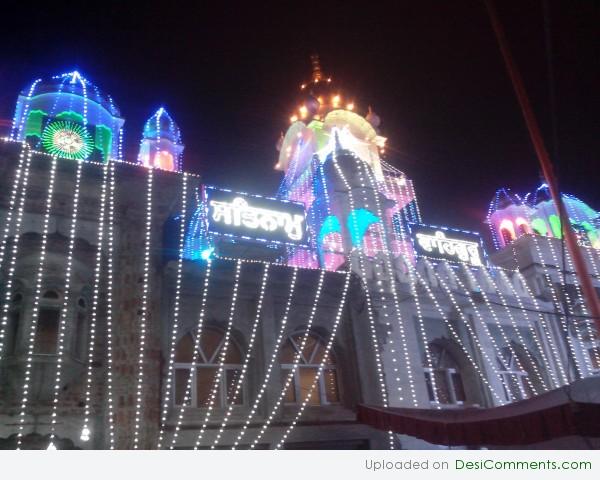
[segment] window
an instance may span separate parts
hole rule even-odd
[[[238,346],[231,339],[226,346],[223,332],[211,329],[206,329],[201,333],[196,366],[192,368],[193,351],[196,340],[196,332],[185,334],[176,346],[175,361],[174,397],[176,405],[183,405],[188,381],[191,374],[191,389],[186,405],[193,407],[208,407],[213,389],[217,386],[214,406],[218,408],[230,405],[242,405],[244,401],[244,389],[242,385],[237,389],[242,369],[242,354]],[[226,349],[222,373],[218,379],[220,360],[223,349]]]
[[[458,364],[455,359],[447,349],[436,343],[432,343],[428,345],[432,367],[426,367],[424,372],[426,384],[430,401],[448,405],[456,404],[461,405],[466,401],[466,397],[462,378]]]
[[[288,376],[293,369],[297,354],[299,357],[298,364],[293,374],[292,381],[286,391],[284,399],[284,403],[301,403],[305,400],[318,373],[321,362],[323,362],[323,372],[319,377],[307,405],[320,405],[335,404],[340,402],[340,396],[338,384],[338,374],[335,360],[331,352],[326,356],[324,341],[311,333],[307,336],[304,348],[300,350],[305,333],[297,333],[288,338],[280,353],[281,371],[281,377],[282,387],[286,383]]]
[[[497,357],[497,361],[506,399],[510,401],[517,401],[529,398],[533,395],[530,383],[529,372],[520,368],[521,361],[513,354],[514,348],[512,350],[508,347],[504,347],[501,352],[501,357]]]
[[[57,350],[58,337],[60,318],[60,296],[55,290],[47,290],[42,296],[38,313],[34,353],[39,354],[56,354]]]
[[[508,245],[509,244],[514,240],[514,236],[513,235],[508,229],[504,228],[503,227],[500,231],[503,241],[504,245]]]

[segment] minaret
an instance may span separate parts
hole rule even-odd
[[[138,157],[138,163],[151,167],[172,171],[182,171],[182,154],[184,146],[181,140],[181,136],[180,129],[166,110],[162,106],[149,118],[145,124]]]

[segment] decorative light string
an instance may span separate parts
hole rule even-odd
[[[415,278],[421,282],[430,298],[434,304],[452,336],[474,368],[482,381],[488,388],[490,392],[502,406],[504,403],[500,396],[497,394],[479,365],[475,361],[462,341],[459,335],[438,302],[427,282],[411,264],[407,267],[414,270]],[[438,279],[443,289],[448,295],[452,303],[460,314],[467,329],[471,337],[475,342],[480,352],[488,362],[489,365],[496,374],[499,375],[495,364],[489,357],[477,337],[452,294],[450,289],[440,277]],[[471,304],[474,308],[474,303]]]
[[[175,289],[175,295],[173,305],[173,318],[167,376],[166,384],[164,394],[163,406],[161,416],[161,424],[158,439],[157,448],[161,449],[164,436],[164,430],[167,419],[168,412],[171,405],[172,382],[174,367],[177,338],[179,327],[180,300],[181,294],[182,275],[184,256],[185,235],[187,219],[187,174],[183,173],[182,178],[181,211],[179,218],[180,219],[179,242],[179,253],[177,265]]]
[[[50,443],[54,441],[55,437],[57,418],[57,410],[59,401],[62,367],[64,352],[65,335],[68,321],[69,306],[71,293],[71,281],[73,257],[75,244],[80,191],[81,177],[83,162],[77,159],[77,164],[75,176],[75,185],[72,203],[72,214],[69,235],[69,242],[67,252],[67,263],[65,273],[65,281],[63,297],[63,303],[60,315],[58,337],[58,348],[52,407],[51,421]]]
[[[200,349],[200,342],[204,325],[204,321],[208,294],[209,281],[212,270],[212,260],[209,258],[206,263],[207,263],[204,280],[200,310],[196,328],[196,332],[190,372],[186,384],[185,394],[176,416],[176,423],[170,445],[171,451],[175,447],[183,420],[185,407],[191,394],[192,376],[196,371],[196,366]]]
[[[38,319],[40,299],[46,262],[47,240],[49,229],[49,222],[53,199],[55,178],[57,165],[57,160],[54,156],[50,168],[50,174],[47,193],[41,240],[39,262],[36,276],[33,305],[30,320],[28,348],[23,387],[19,418],[19,427],[17,435],[17,449],[21,448],[26,411],[29,398],[29,391],[32,372],[35,341]]]
[[[386,408],[389,406],[389,401],[382,364],[373,311],[373,302],[365,266],[365,259],[363,250],[359,248],[355,250],[358,260],[361,282],[365,296],[371,336],[371,340],[377,367],[379,384],[382,401],[382,405]],[[390,345],[393,345],[393,340],[390,321],[386,302],[382,300],[383,314],[385,319],[386,331]],[[399,367],[394,351],[393,360],[394,377],[397,383],[397,388],[400,388]],[[330,199],[326,182],[323,180],[323,188],[327,203],[328,213],[330,210]],[[388,432],[390,449],[394,449],[395,443],[393,432]],[[348,188],[350,208],[354,211],[354,199],[350,190]],[[353,228],[357,231],[357,225],[356,216],[352,215]],[[383,300],[384,300],[382,284],[379,279],[380,293]],[[331,154],[335,160],[335,151]]]
[[[235,317],[238,293],[240,282],[242,262],[237,260],[236,265],[233,291],[231,301],[228,321],[224,339],[219,356],[219,368],[213,380],[213,384],[208,404],[201,429],[197,437],[194,448],[196,451],[201,444],[202,439],[213,410],[217,393],[220,389],[221,381],[221,377],[223,376],[225,360],[227,356],[227,352],[229,348],[231,334]]]
[[[515,247],[513,242],[510,247],[516,267],[515,273],[519,278],[521,284],[525,289],[535,308],[538,312],[538,315],[540,327],[543,334],[542,343],[545,338],[548,343],[554,361],[553,366],[550,370],[555,382],[556,387],[563,385],[568,384],[568,379],[564,369],[562,360],[555,340],[553,331],[547,323],[544,315],[535,295],[530,288],[527,281],[521,272]],[[560,374],[561,378],[560,381],[556,376],[556,368]]]
[[[4,220],[4,227],[2,235],[2,240],[0,244],[0,269],[2,268],[7,244],[12,223],[12,219],[17,200],[17,196],[21,182],[21,177],[23,170],[27,148],[25,142],[22,146],[17,167],[15,171],[15,175],[12,186],[7,214]]]
[[[495,290],[500,299],[500,301],[504,306],[504,308],[514,332],[517,336],[517,338],[522,346],[526,356],[533,368],[534,372],[538,378],[542,387],[543,391],[547,391],[548,388],[544,379],[539,369],[536,361],[527,347],[527,344],[519,329],[516,321],[501,290],[500,286],[493,280],[487,269],[482,269],[485,276]],[[537,389],[533,386],[533,382],[528,380],[535,396],[538,394]],[[515,350],[513,354],[518,363],[522,363]],[[523,313],[528,324],[529,324],[529,319],[525,310],[523,310]],[[512,350],[512,343],[508,339],[507,343]],[[520,368],[524,370],[523,366],[521,364]],[[501,329],[500,323],[497,328]],[[481,294],[485,296],[485,292]],[[507,280],[509,284],[511,283]]]
[[[393,302],[401,339],[401,347],[404,355],[406,372],[408,376],[409,389],[413,406],[418,406],[418,401],[416,393],[412,369],[406,336],[395,284],[395,280],[393,274],[393,270],[389,256],[389,249],[384,250],[384,257],[389,275],[389,279]],[[351,187],[337,161],[337,153],[335,148],[332,153],[332,161],[337,172],[348,191],[349,199],[352,209],[355,204]],[[376,192],[375,199],[377,206],[377,214],[381,221],[384,221]],[[371,187],[378,193],[377,187],[374,183],[367,169],[365,168],[367,175],[371,181]],[[403,401],[402,387],[399,383],[397,388],[400,395],[399,401]],[[361,165],[359,164],[360,160],[356,156],[352,155],[358,166],[360,172]],[[385,301],[385,297],[381,296],[382,307],[387,308]],[[395,354],[395,348],[391,347],[390,352]],[[383,286],[380,286],[380,293],[384,292]],[[394,339],[390,339],[387,343],[392,343]],[[362,186],[364,191],[365,184],[363,182]],[[354,214],[352,220],[355,221]]]
[[[562,305],[556,293],[554,285],[546,262],[544,258],[536,235],[532,235],[532,238],[543,273],[545,281],[552,295],[554,308],[558,313],[557,315],[567,342],[567,348],[573,359],[576,373],[579,377],[583,377],[582,369],[578,358],[575,352],[575,347],[568,330],[568,326],[565,318],[563,314],[563,310]]]
[[[144,377],[144,361],[146,346],[146,334],[148,310],[149,293],[150,287],[152,223],[152,204],[153,182],[154,171],[152,167],[148,168],[146,206],[146,225],[144,255],[144,265],[142,297],[140,321],[139,325],[140,329],[140,337],[138,355],[138,364],[136,386],[135,420],[134,431],[134,449],[138,449],[140,441],[140,424],[142,412]]]
[[[507,349],[508,348],[510,353],[515,360],[519,369],[522,371],[526,371],[523,367],[520,359],[513,347],[512,343],[502,327],[502,324],[495,311],[494,305],[491,304],[487,295],[485,292],[485,286],[478,282],[469,267],[464,269],[470,279],[472,284],[476,286],[481,294],[486,304],[488,310],[491,314],[494,320],[494,324],[497,328]],[[482,318],[482,325],[495,348],[498,359],[506,362],[506,360],[502,350],[498,345],[486,322]],[[536,396],[537,394],[536,389],[528,375],[524,377],[529,387]],[[482,268],[485,277],[489,280],[486,269]],[[493,285],[489,285],[491,286],[498,292],[497,288]]]
[[[306,347],[307,341],[310,336],[312,325],[316,314],[324,280],[325,272],[321,270],[319,277],[315,294],[306,327],[299,346],[295,355],[292,367],[288,373],[286,379],[278,397],[269,414],[267,419],[251,444],[250,448],[255,448],[258,443],[262,438],[271,423],[281,404],[294,378],[295,373],[301,360],[302,353]]]
[[[255,400],[241,430],[234,443],[232,450],[236,449],[241,439],[245,436],[248,427],[251,421],[254,416],[267,387],[274,366],[279,353],[280,348],[284,335],[291,308],[293,298],[295,290],[298,271],[298,267],[293,267],[292,276],[286,305],[283,316],[281,321],[277,339],[274,343],[273,350],[262,384]]]
[[[588,375],[591,375],[593,369],[590,358],[585,353],[585,346],[581,337],[581,334],[574,320],[573,320],[575,313],[572,306],[572,302],[567,288],[566,277],[567,274],[565,272],[565,281],[563,281],[562,275],[558,275],[559,282],[566,302],[565,302],[573,323],[574,335],[578,341],[581,352]],[[554,263],[559,271],[562,270],[567,270],[567,265],[563,265],[562,261],[559,258],[554,248],[553,241],[551,238],[543,237],[546,241]],[[568,326],[565,320],[565,325],[567,328],[567,336],[570,337],[568,330]],[[565,259],[567,259],[567,254],[565,251]],[[577,357],[576,352],[573,356]]]
[[[328,342],[325,348],[325,352],[309,389],[294,419],[288,427],[274,449],[279,450],[283,445],[297,424],[308,403],[324,369],[325,364],[333,345],[337,331],[339,325],[342,317],[343,310],[346,304],[346,299],[352,273],[348,272],[345,279],[343,290],[335,320],[333,324]]]
[[[85,404],[84,419],[80,437],[81,441],[86,442],[90,440],[91,434],[90,426],[91,404],[91,392],[93,384],[93,361],[96,333],[96,326],[100,293],[102,261],[102,249],[104,238],[104,227],[105,219],[107,186],[109,177],[109,166],[108,163],[104,165],[98,219],[96,261],[93,274],[94,278],[93,282],[92,299],[88,345],[85,387]]]
[[[22,176],[22,183],[18,200],[17,215],[16,215],[13,239],[11,248],[5,287],[4,300],[2,307],[2,316],[0,330],[0,359],[2,356],[5,344],[6,330],[8,325],[9,311],[12,301],[14,277],[15,272],[21,234],[21,228],[25,204],[28,188],[28,184],[32,154],[28,151]]]
[[[249,342],[241,372],[237,380],[231,402],[229,404],[218,432],[210,448],[215,449],[219,442],[231,415],[234,405],[243,386],[243,384],[250,360],[253,353],[253,349],[256,341],[257,329],[260,322],[265,292],[268,280],[270,265],[265,263],[264,267],[256,313],[252,327]]]
[[[529,360],[533,363],[534,369],[540,380],[543,388],[546,391],[557,385],[557,380],[555,376],[555,373],[546,355],[541,341],[534,326],[535,320],[530,318],[518,292],[516,290],[510,278],[509,279],[505,270],[498,268],[496,270],[510,289],[517,302],[518,306],[522,313],[536,347],[540,354],[543,363],[550,374],[550,379],[552,382],[549,389],[544,380],[540,370],[526,346],[524,338],[519,333],[519,339],[526,350]],[[505,300],[501,300],[505,304],[507,309],[509,306]],[[516,271],[512,273],[516,276]],[[503,298],[501,294],[501,299]]]
[[[115,419],[114,404],[113,381],[114,366],[113,357],[113,317],[114,299],[113,295],[114,279],[114,242],[115,176],[115,167],[114,162],[108,160],[110,171],[109,206],[108,213],[107,271],[107,291],[106,320],[107,342],[107,393],[109,436],[109,442],[111,450],[115,448]]]
[[[576,272],[573,276],[573,282],[578,301],[581,306],[581,310],[584,315],[589,316],[589,314],[585,300],[582,294],[581,288],[573,262],[569,252],[565,252],[565,256],[568,266],[568,272]],[[589,319],[585,319],[582,323],[587,337],[591,343],[595,343],[593,339],[596,338],[596,333],[594,332],[593,319],[590,323]],[[596,365],[600,365],[600,356],[599,349],[591,349]],[[581,354],[588,360],[590,350],[584,346],[584,350]],[[590,373],[593,374],[593,365],[590,360]],[[578,328],[581,332],[582,327]]]

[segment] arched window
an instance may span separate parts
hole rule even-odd
[[[8,320],[7,337],[5,351],[7,356],[13,355],[17,352],[18,340],[20,327],[22,303],[23,303],[23,295],[20,293],[15,293],[12,298],[9,313]]]
[[[461,405],[466,401],[466,397],[462,378],[458,364],[450,352],[442,346],[436,343],[431,343],[428,345],[431,361],[431,366],[424,369],[426,384],[430,401],[434,402],[436,401],[442,404],[454,404]]]
[[[54,290],[49,290],[43,293],[41,300],[38,313],[36,334],[35,343],[35,354],[56,354],[57,349],[58,335],[60,316],[60,294]]]
[[[310,399],[307,405],[322,405],[340,403],[340,397],[338,382],[338,373],[335,359],[331,352],[327,356],[324,342],[315,335],[311,334],[307,336],[304,348],[300,350],[304,333],[296,333],[288,338],[280,353],[282,386],[284,385],[290,373],[293,369],[296,357],[299,353],[299,359],[297,367],[294,372],[292,381],[285,394],[284,403],[303,403],[317,375],[321,362],[323,362],[323,371],[318,379]]]
[[[520,367],[524,364],[513,354],[515,347],[511,350],[508,346],[501,349],[501,357],[497,357],[497,361],[506,399],[510,401],[517,401],[529,398],[533,395],[530,384],[529,372]]]
[[[240,348],[231,339],[226,346],[223,331],[213,329],[206,329],[201,332],[198,355],[195,368],[191,366],[197,332],[191,332],[183,336],[179,341],[176,348],[175,359],[174,399],[176,405],[183,405],[188,380],[191,373],[191,389],[186,405],[193,407],[208,407],[212,392],[217,381],[217,388],[213,406],[217,408],[233,405],[242,405],[244,401],[244,391],[243,384],[236,396],[236,388],[241,374],[243,357]],[[220,364],[220,355],[226,349],[221,376],[217,380]]]

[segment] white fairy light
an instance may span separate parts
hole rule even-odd
[[[173,306],[173,320],[167,377],[163,407],[161,417],[161,425],[159,433],[157,448],[161,450],[164,437],[164,429],[171,400],[172,381],[174,368],[176,342],[179,326],[180,299],[184,258],[185,233],[186,229],[187,195],[187,174],[183,173],[182,178],[181,209],[180,220],[179,243],[179,256],[177,265],[175,295]]]
[[[93,358],[96,334],[96,327],[100,290],[101,276],[102,254],[102,247],[104,239],[104,230],[107,187],[109,175],[109,165],[108,163],[103,166],[103,176],[98,217],[96,260],[93,274],[92,301],[90,320],[90,327],[88,343],[86,376],[85,385],[85,402],[84,419],[80,439],[85,442],[89,441],[91,436],[89,427],[91,411],[91,392],[93,384]]]
[[[558,349],[553,331],[546,321],[545,316],[536,297],[529,286],[527,281],[521,272],[514,242],[511,242],[510,246],[514,261],[517,267],[514,272],[519,278],[521,284],[525,289],[534,306],[538,313],[539,322],[542,334],[549,344],[554,362],[554,368],[549,369],[555,380],[556,387],[563,385],[568,384],[568,377],[565,372],[560,354]],[[560,381],[556,376],[555,367],[556,369],[557,367],[561,377]]]
[[[146,324],[148,312],[148,304],[150,284],[151,241],[152,233],[152,202],[153,180],[154,172],[152,167],[149,167],[148,172],[146,203],[146,227],[145,238],[144,261],[143,286],[141,306],[139,347],[138,354],[138,363],[136,385],[135,421],[134,430],[134,449],[139,449],[139,444],[140,426],[142,410],[144,377],[144,360],[146,344]]]
[[[114,220],[115,198],[115,167],[112,161],[110,163],[110,180],[108,217],[107,268],[107,309],[106,316],[107,338],[107,382],[109,441],[111,450],[115,448],[114,402],[113,387],[113,370],[114,366],[113,357],[113,311],[114,303],[113,290],[114,284],[113,280],[114,266]],[[81,435],[89,437],[89,431],[86,436],[83,431]]]
[[[240,441],[245,435],[249,425],[257,410],[261,400],[265,392],[274,366],[279,353],[280,348],[284,335],[291,308],[293,298],[295,290],[298,271],[298,267],[293,267],[292,279],[291,279],[287,301],[284,313],[281,321],[277,339],[274,343],[273,351],[271,355],[267,369],[265,373],[264,379],[256,398],[246,419],[243,426],[234,443],[232,450],[236,449]]]
[[[418,402],[415,387],[406,334],[401,316],[400,308],[390,256],[389,250],[385,246],[386,243],[384,239],[382,246],[384,247],[384,257],[386,264],[386,268],[389,274],[389,281],[397,320],[398,328],[401,340],[401,346],[404,356],[406,373],[408,377],[409,389],[413,406],[418,406]],[[349,200],[352,209],[354,210],[355,203],[353,196],[352,189],[345,176],[343,170],[339,165],[337,161],[337,153],[335,147],[332,152],[332,159],[334,166],[344,185],[348,192]],[[383,215],[382,215],[377,193],[376,192],[375,197],[378,218],[383,222]],[[385,299],[383,286],[380,286],[380,291],[383,309],[387,308]],[[368,168],[364,168],[371,181],[371,187],[378,193],[377,186],[368,172]],[[402,387],[399,383],[397,388],[400,395],[399,401],[403,401]],[[353,155],[354,159],[358,166],[358,171],[361,171],[360,159]],[[363,191],[364,193],[366,185],[362,182]],[[391,353],[395,353],[395,348],[390,348]],[[352,220],[355,224],[355,216],[352,214]],[[392,344],[393,339],[389,339],[388,343]],[[384,318],[390,314],[384,313]],[[399,368],[395,364],[394,369]],[[359,177],[362,179],[362,172]],[[393,360],[394,364],[398,363]],[[399,373],[395,369],[395,373]]]
[[[29,398],[29,390],[32,371],[35,342],[39,310],[39,306],[43,280],[47,247],[47,240],[49,228],[49,222],[52,205],[57,164],[57,160],[54,156],[50,168],[50,176],[48,186],[42,232],[39,261],[36,276],[33,305],[31,315],[31,322],[29,334],[28,349],[25,370],[21,404],[20,408],[19,427],[17,437],[17,449],[21,448],[26,411]]]
[[[323,356],[316,374],[308,391],[294,419],[284,433],[281,439],[277,444],[275,449],[277,450],[281,448],[292,431],[297,424],[309,401],[323,371],[325,363],[328,357],[333,345],[337,331],[339,325],[342,317],[343,310],[346,304],[346,299],[352,273],[348,272],[346,275],[344,286],[337,313],[333,324],[328,342],[325,348],[325,352]],[[254,448],[253,444],[250,448]]]
[[[212,414],[217,394],[220,390],[221,378],[223,374],[225,361],[229,345],[237,304],[238,293],[240,282],[242,262],[238,260],[236,266],[233,291],[232,296],[227,327],[219,356],[219,368],[213,380],[213,385],[209,400],[208,406],[206,410],[202,426],[195,443],[194,449],[197,450],[200,445],[206,428]]]
[[[16,263],[18,255],[19,242],[21,234],[21,227],[27,194],[30,169],[32,155],[30,150],[26,157],[24,169],[22,176],[22,184],[18,198],[17,214],[15,219],[15,223],[13,239],[5,282],[5,289],[0,330],[0,358],[4,349],[6,334],[6,329],[8,325],[9,311],[11,304],[13,292],[14,275],[16,268]],[[25,143],[22,147],[25,148]]]
[[[204,325],[204,321],[208,296],[209,279],[210,279],[212,268],[212,261],[209,257],[207,261],[207,265],[205,273],[200,310],[197,325],[192,360],[190,369],[190,373],[187,380],[185,394],[176,416],[176,423],[170,445],[171,451],[175,447],[183,420],[185,407],[191,394],[192,376],[196,371],[196,365],[200,348],[200,342]]]
[[[57,418],[57,411],[59,399],[63,360],[64,354],[65,336],[68,320],[69,304],[71,292],[71,280],[74,249],[76,237],[76,231],[80,192],[81,177],[83,161],[78,159],[75,176],[75,184],[72,205],[72,212],[67,253],[67,263],[65,273],[65,281],[63,299],[63,303],[60,315],[58,335],[58,348],[52,407],[50,440],[51,442],[55,439],[55,435]]]
[[[257,329],[260,322],[263,304],[268,278],[270,266],[269,264],[265,264],[260,290],[255,318],[252,326],[250,338],[247,350],[241,372],[237,380],[232,400],[228,407],[218,432],[210,449],[214,449],[219,442],[225,428],[228,422],[236,400],[243,386],[243,384],[255,343],[257,334]]]
[[[15,175],[10,195],[9,205],[6,218],[4,220],[4,228],[2,234],[2,239],[0,245],[0,268],[2,267],[8,239],[9,238],[13,215],[17,199],[17,195],[21,181],[21,176],[25,160],[26,144],[23,144],[19,158],[19,162],[16,170],[15,171]]]
[[[504,305],[505,311],[521,345],[522,345],[526,355],[533,368],[536,375],[540,381],[543,390],[546,391],[548,390],[546,383],[537,365],[537,363],[531,354],[523,337],[519,329],[516,321],[500,288],[489,273],[487,269],[482,269],[484,274],[495,290],[500,299],[500,302]],[[534,395],[538,394],[530,379],[527,380],[531,387]],[[516,356],[516,350],[513,354],[518,364],[521,364],[521,360]],[[526,311],[524,309],[523,312],[528,324],[529,323]],[[512,349],[512,342],[508,341],[508,346]],[[497,328],[501,329],[500,324]],[[507,283],[511,283],[507,279]],[[482,289],[482,294],[485,296]],[[523,366],[519,367],[523,369]]]
[[[551,379],[556,386],[558,386],[554,371],[546,355],[541,341],[534,327],[534,320],[530,318],[526,308],[522,301],[511,280],[503,269],[498,268],[496,269],[509,287],[524,317],[535,344],[542,358],[542,360],[550,374]],[[537,362],[533,361],[533,357],[529,355],[529,360],[533,363],[536,374],[540,379],[543,387],[545,391],[549,390],[537,366]],[[524,347],[526,346],[524,338],[520,335],[518,336]],[[503,300],[500,300],[508,306],[508,304]],[[525,350],[529,353],[529,348]],[[504,297],[500,294],[501,299]]]
[[[481,368],[473,358],[464,344],[455,328],[449,320],[447,314],[444,312],[428,284],[426,279],[422,278],[418,271],[414,269],[414,274],[424,287],[427,293],[447,327],[450,333],[478,374],[483,383],[487,386],[490,392],[496,399],[500,405],[505,404],[494,390]],[[450,287],[444,287],[445,282],[439,277],[440,284],[449,296],[452,303],[461,315],[464,323],[471,337],[477,345],[479,350],[487,361],[488,359],[488,364],[497,375],[499,375],[495,362],[488,356],[468,322],[451,293]],[[410,264],[408,268],[414,268]],[[474,308],[474,303],[471,304]]]
[[[278,397],[269,414],[267,419],[264,423],[251,445],[251,448],[255,448],[271,423],[283,400],[290,385],[294,379],[294,375],[298,367],[300,360],[308,339],[310,336],[312,326],[316,313],[324,280],[325,272],[321,271],[318,282],[317,287],[306,327],[306,329],[294,358],[292,368],[287,375],[286,379]]]
[[[494,320],[494,324],[498,330],[506,348],[507,348],[521,370],[525,371],[520,359],[513,347],[509,337],[504,330],[503,325],[495,310],[494,304],[490,303],[488,295],[485,292],[485,286],[482,286],[477,280],[469,267],[465,267],[465,271],[473,284],[477,285],[487,307]],[[497,343],[486,322],[482,320],[482,326],[492,342],[496,350],[496,354],[499,359],[506,361],[501,347]],[[486,269],[482,268],[483,273],[490,283],[492,288],[499,294],[498,288],[487,273]],[[535,396],[537,391],[528,375],[524,378]],[[510,311],[506,312],[512,320]]]
[[[544,277],[552,296],[554,309],[558,311],[557,315],[567,341],[567,347],[570,352],[574,362],[576,374],[580,377],[584,376],[583,370],[578,357],[575,351],[575,346],[569,332],[567,322],[563,312],[562,304],[557,295],[548,266],[543,256],[541,248],[538,242],[537,235],[532,235],[532,238],[542,270]],[[564,285],[563,284],[559,276],[560,285]]]

